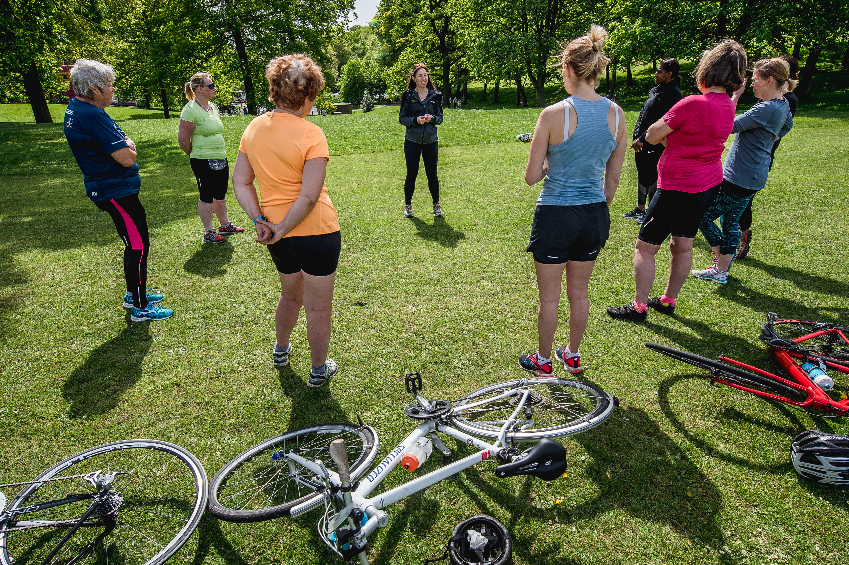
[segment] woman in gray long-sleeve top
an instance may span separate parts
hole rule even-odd
[[[399,116],[399,122],[406,127],[404,148],[407,172],[405,183],[405,196],[404,217],[412,217],[412,198],[418,173],[420,160],[424,160],[425,170],[432,199],[434,216],[444,216],[439,201],[439,181],[437,176],[438,140],[436,126],[443,122],[442,94],[436,90],[430,78],[427,66],[423,63],[417,63],[411,71],[408,89],[403,95]]]
[[[788,102],[783,96],[783,88],[789,77],[789,65],[781,59],[775,58],[761,60],[755,63],[751,87],[759,101],[746,112],[736,117],[732,132],[736,135],[724,163],[721,189],[713,204],[705,214],[699,227],[712,249],[714,256],[714,265],[706,269],[691,271],[695,277],[723,284],[727,282],[728,272],[737,249],[739,236],[739,218],[751,200],[766,184],[771,158],[771,152],[774,142],[788,133],[794,123]],[[745,88],[745,84],[732,97],[735,103]],[[721,231],[714,221],[721,217]]]

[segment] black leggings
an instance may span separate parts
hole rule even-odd
[[[150,245],[146,214],[137,194],[107,200],[93,202],[97,207],[110,215],[125,246],[124,255],[124,269],[127,291],[132,294],[134,307],[145,308],[147,304],[146,291],[147,269],[147,261]]]
[[[411,205],[415,184],[419,169],[420,158],[423,159],[430,192],[434,204],[439,203],[439,181],[437,177],[438,145],[438,141],[428,144],[421,144],[405,139],[404,147],[406,162],[407,174],[405,182],[405,205]]]

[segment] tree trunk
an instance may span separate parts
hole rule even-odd
[[[464,81],[463,83],[462,90],[462,100],[463,104],[467,104],[468,102],[468,81]]]
[[[613,69],[612,70],[612,96],[615,97],[617,77],[617,69],[616,65],[617,65],[618,58],[614,58],[612,62]]]
[[[151,94],[149,90],[145,90],[144,95],[145,104],[147,109],[150,110],[151,108]]]
[[[160,96],[164,111],[164,119],[170,119],[170,114],[168,101],[167,90],[163,86],[160,90]]]
[[[251,65],[247,54],[242,31],[238,25],[234,25],[232,31],[235,47],[242,71],[246,101],[249,114],[256,115],[256,104],[254,86],[252,80]]]
[[[500,82],[500,78],[496,79],[495,84],[493,90],[493,104],[498,104],[499,102],[499,94]]]
[[[727,37],[728,31],[727,33],[728,17],[727,13],[728,7],[728,0],[720,0],[719,5],[719,12],[717,21],[716,34],[716,39],[722,39]]]
[[[606,74],[605,78],[605,82],[606,96],[610,96],[611,92],[610,85],[610,66],[608,65],[605,70]]]
[[[517,88],[516,93],[516,107],[528,107],[525,90],[522,84],[522,78],[518,71],[514,74],[514,79]]]
[[[841,66],[842,70],[849,70],[849,46],[847,46],[847,48],[844,54],[843,60]]]
[[[800,83],[797,92],[798,98],[802,100],[810,100],[812,96],[812,81],[816,71],[817,60],[822,50],[821,45],[816,45],[811,48],[804,67],[801,72]]]
[[[443,99],[447,100],[451,100],[452,86],[450,80],[450,62],[445,58],[443,58],[442,73],[442,89]]]
[[[53,123],[40,81],[40,77],[38,69],[34,60],[30,65],[26,72],[22,73],[25,90],[31,106],[36,123]]]
[[[634,82],[633,78],[631,65],[631,61],[629,61],[626,68],[626,82],[628,87],[630,87],[634,86]]]
[[[483,91],[483,95],[481,101],[484,102],[486,101],[487,97],[487,84],[488,83],[484,82]]]
[[[801,36],[797,35],[795,39],[793,49],[792,56],[798,60],[800,58],[800,54],[802,43]]]

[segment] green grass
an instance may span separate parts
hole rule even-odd
[[[138,145],[144,202],[152,235],[150,283],[163,290],[175,318],[160,323],[132,324],[122,309],[121,246],[109,219],[86,199],[81,178],[60,126],[26,123],[28,107],[0,106],[0,482],[28,480],[58,459],[93,444],[146,436],[178,443],[196,454],[210,475],[246,447],[288,428],[319,422],[363,419],[377,430],[385,454],[414,426],[401,410],[411,402],[402,382],[405,372],[420,370],[429,396],[453,399],[482,385],[517,377],[516,356],[535,349],[537,292],[531,257],[524,251],[538,189],[522,182],[528,147],[513,136],[532,130],[539,110],[448,111],[440,133],[440,173],[445,221],[430,218],[426,182],[420,177],[412,221],[401,218],[403,173],[402,133],[395,109],[313,119],[327,131],[331,152],[327,183],[342,224],[343,246],[335,293],[331,353],[341,370],[327,388],[307,389],[309,363],[303,318],[294,333],[292,366],[276,371],[269,362],[278,282],[266,251],[249,236],[233,236],[226,245],[202,245],[195,180],[176,142],[177,120],[137,109],[109,109]],[[813,417],[708,384],[703,373],[649,351],[641,344],[653,340],[714,357],[721,352],[768,369],[769,363],[757,336],[766,312],[849,324],[849,256],[845,251],[849,110],[833,108],[800,112],[793,132],[783,141],[766,189],[756,198],[753,248],[724,287],[688,280],[674,318],[653,315],[642,325],[610,320],[603,309],[633,298],[632,255],[637,226],[621,217],[636,201],[636,173],[629,153],[612,213],[612,232],[591,280],[591,314],[582,352],[587,377],[620,398],[620,407],[604,426],[564,441],[570,466],[567,476],[549,484],[529,478],[496,479],[489,464],[482,464],[389,508],[390,526],[372,537],[372,562],[412,564],[440,554],[456,522],[478,512],[489,513],[508,525],[514,537],[516,565],[642,563],[838,563],[849,547],[841,533],[849,527],[848,494],[800,482],[788,461],[790,439],[805,427],[849,433],[844,420]],[[197,564],[342,563],[317,539],[314,512],[299,519],[237,525],[208,517],[172,562]],[[225,118],[228,153],[234,158],[247,117]],[[666,279],[668,250],[659,253],[657,293]],[[699,236],[695,252],[697,266],[710,261],[706,242]],[[230,194],[230,211],[237,224],[250,224]],[[564,295],[557,341],[564,341],[568,309]],[[407,479],[399,468],[386,480],[389,487]]]

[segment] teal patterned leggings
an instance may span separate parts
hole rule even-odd
[[[736,253],[739,240],[739,219],[754,195],[746,196],[737,196],[720,192],[703,217],[699,229],[711,247],[720,246],[721,255],[732,255]],[[721,231],[714,221],[720,217]]]

